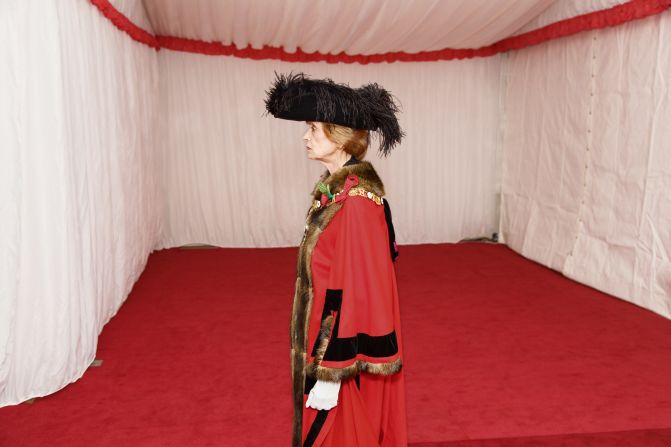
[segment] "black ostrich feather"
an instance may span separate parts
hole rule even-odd
[[[308,78],[302,73],[276,74],[276,78],[270,90],[266,92],[266,112],[278,118],[302,121],[317,121],[338,124],[358,129],[365,129],[378,133],[380,137],[380,152],[386,157],[395,145],[399,143],[404,135],[400,128],[396,115],[399,109],[392,95],[377,84],[370,84],[354,89],[345,84],[338,84],[328,78],[315,80]]]
[[[380,150],[384,156],[388,155],[396,144],[400,143],[405,134],[400,127],[396,115],[400,111],[396,103],[392,94],[375,83],[362,86],[357,90],[361,102],[365,109],[364,115],[367,121],[367,128],[374,130],[378,133],[381,139],[380,144]]]

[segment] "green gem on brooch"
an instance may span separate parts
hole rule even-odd
[[[326,194],[329,200],[330,200],[334,197],[332,193],[330,191],[330,185],[327,185],[322,182],[319,182],[317,187],[319,191]]]

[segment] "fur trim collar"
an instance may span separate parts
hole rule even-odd
[[[346,164],[331,175],[328,170],[324,172],[317,183],[322,182],[330,187],[330,189],[334,194],[342,190],[347,176],[352,175],[356,175],[359,179],[359,186],[367,190],[372,192],[380,197],[384,196],[384,187],[382,181],[370,162],[357,160],[354,164]],[[321,193],[316,184],[313,190],[313,198],[318,201],[321,196]]]

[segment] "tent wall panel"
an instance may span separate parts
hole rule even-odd
[[[505,87],[504,102],[505,124],[503,142],[503,174],[501,220],[501,234],[507,244],[527,257],[561,271],[564,262],[573,245],[578,210],[583,187],[583,174],[585,162],[584,142],[588,126],[589,93],[587,89],[590,81],[591,40],[580,35],[511,53],[505,62],[502,72]]]
[[[431,63],[357,65],[299,64],[205,56],[163,50],[159,54],[161,77],[161,144],[163,155],[164,230],[161,248],[191,243],[202,243],[233,247],[257,247],[294,246],[299,243],[312,188],[320,173],[326,170],[321,164],[307,159],[302,138],[306,124],[264,117],[264,95],[274,78],[274,72],[304,71],[315,77],[328,76],[355,86],[375,81],[392,91],[402,103],[401,124],[408,136],[388,159],[378,158],[374,141],[366,157],[378,168],[385,182],[400,243],[453,242],[465,237],[490,236],[497,228],[497,157],[499,76],[500,57]]]
[[[504,98],[507,124],[503,141],[504,161],[502,194],[501,231],[507,244],[525,256],[563,272],[567,276],[671,318],[671,198],[671,155],[669,151],[671,112],[671,13],[666,13],[615,28],[594,31],[511,54],[505,65],[506,88]]]
[[[2,268],[0,311],[0,406],[52,393],[80,377],[94,358],[98,334],[106,322],[115,314],[143,269],[148,255],[157,242],[160,226],[157,138],[158,63],[155,51],[128,38],[84,1],[49,2],[20,0],[2,4],[2,40],[14,44],[2,47],[4,64],[0,70],[0,84],[11,86],[9,100],[0,104],[2,153]]]

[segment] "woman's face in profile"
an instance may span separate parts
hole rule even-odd
[[[306,121],[307,129],[303,137],[306,144],[307,155],[309,159],[322,161],[330,159],[333,154],[338,151],[337,144],[328,139],[324,132],[323,123],[319,122]]]

